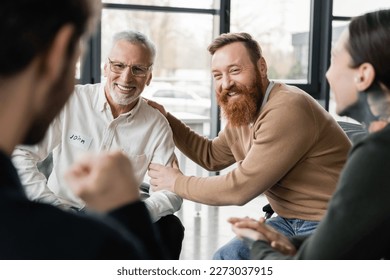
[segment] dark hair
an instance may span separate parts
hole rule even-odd
[[[240,33],[226,33],[222,34],[213,41],[208,47],[208,51],[213,55],[216,51],[222,47],[232,43],[238,42],[242,42],[248,51],[252,61],[255,65],[262,56],[262,51],[260,46],[258,42],[253,39],[251,35],[247,33],[242,32]]]
[[[2,0],[0,3],[0,76],[10,76],[25,68],[36,56],[45,53],[52,42],[59,29],[66,24],[71,24],[74,28],[74,33],[68,48],[69,53],[73,52],[76,44],[80,38],[86,31],[91,18],[96,14],[95,6],[98,2],[90,0]]]
[[[366,62],[370,63],[374,67],[376,74],[376,81],[384,84],[388,88],[390,89],[390,10],[381,10],[372,12],[353,18],[349,25],[349,39],[346,48],[352,59],[352,67],[354,68]]]

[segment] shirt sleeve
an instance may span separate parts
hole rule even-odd
[[[180,196],[174,193],[167,191],[159,191],[153,192],[150,187],[149,192],[149,197],[144,200],[146,207],[149,211],[152,221],[154,222],[158,221],[162,217],[174,213],[180,209],[182,204],[183,200]],[[151,162],[161,164],[167,166],[172,166],[172,163],[175,158],[174,149],[175,148],[172,136],[172,132],[168,124],[164,121],[165,125],[161,127],[158,134],[155,138],[156,146]]]
[[[182,202],[182,198],[175,194],[171,192],[167,191],[163,191],[153,192],[150,189],[150,197],[144,200],[146,207],[149,211],[152,221],[155,222],[159,220],[160,218],[170,214],[173,214],[181,208]]]
[[[21,145],[16,147],[12,155],[12,160],[17,170],[26,194],[29,199],[35,201],[54,205],[55,206],[62,206],[63,204],[61,200],[51,191],[47,185],[47,178],[38,168],[37,164],[48,157],[51,151],[60,144],[60,125],[58,119],[55,119],[47,130],[45,138],[39,144],[31,146]]]
[[[218,136],[212,140],[208,139],[208,138],[198,134],[180,120],[174,117],[172,114],[168,113],[167,118],[172,129],[174,135],[173,135],[176,146],[190,159],[208,171],[219,171],[235,163],[236,161],[229,145],[226,140],[224,131],[219,132]]]

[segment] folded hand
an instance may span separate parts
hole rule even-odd
[[[270,226],[265,224],[265,219],[261,217],[259,221],[249,218],[230,218],[228,221],[232,224],[233,230],[237,235],[237,236],[242,238],[244,237],[255,240],[261,240],[268,241],[273,248],[278,251],[286,255],[293,255],[296,253],[296,249],[287,237],[280,233]]]

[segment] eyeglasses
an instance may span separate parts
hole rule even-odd
[[[108,60],[110,64],[110,70],[115,73],[120,74],[122,74],[125,70],[128,66],[129,67],[133,76],[140,77],[146,77],[147,74],[150,69],[151,69],[152,65],[148,66],[138,65],[128,65],[121,62],[113,61],[109,58],[108,59]]]

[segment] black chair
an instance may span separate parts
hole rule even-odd
[[[367,135],[368,131],[360,124],[347,122],[343,121],[338,121],[338,123],[343,130],[351,141],[353,143],[354,143],[366,135]]]
[[[264,214],[265,219],[267,219],[271,218],[274,212],[274,211],[271,206],[272,205],[269,204],[265,205],[262,209],[263,212],[265,212],[265,216]]]

